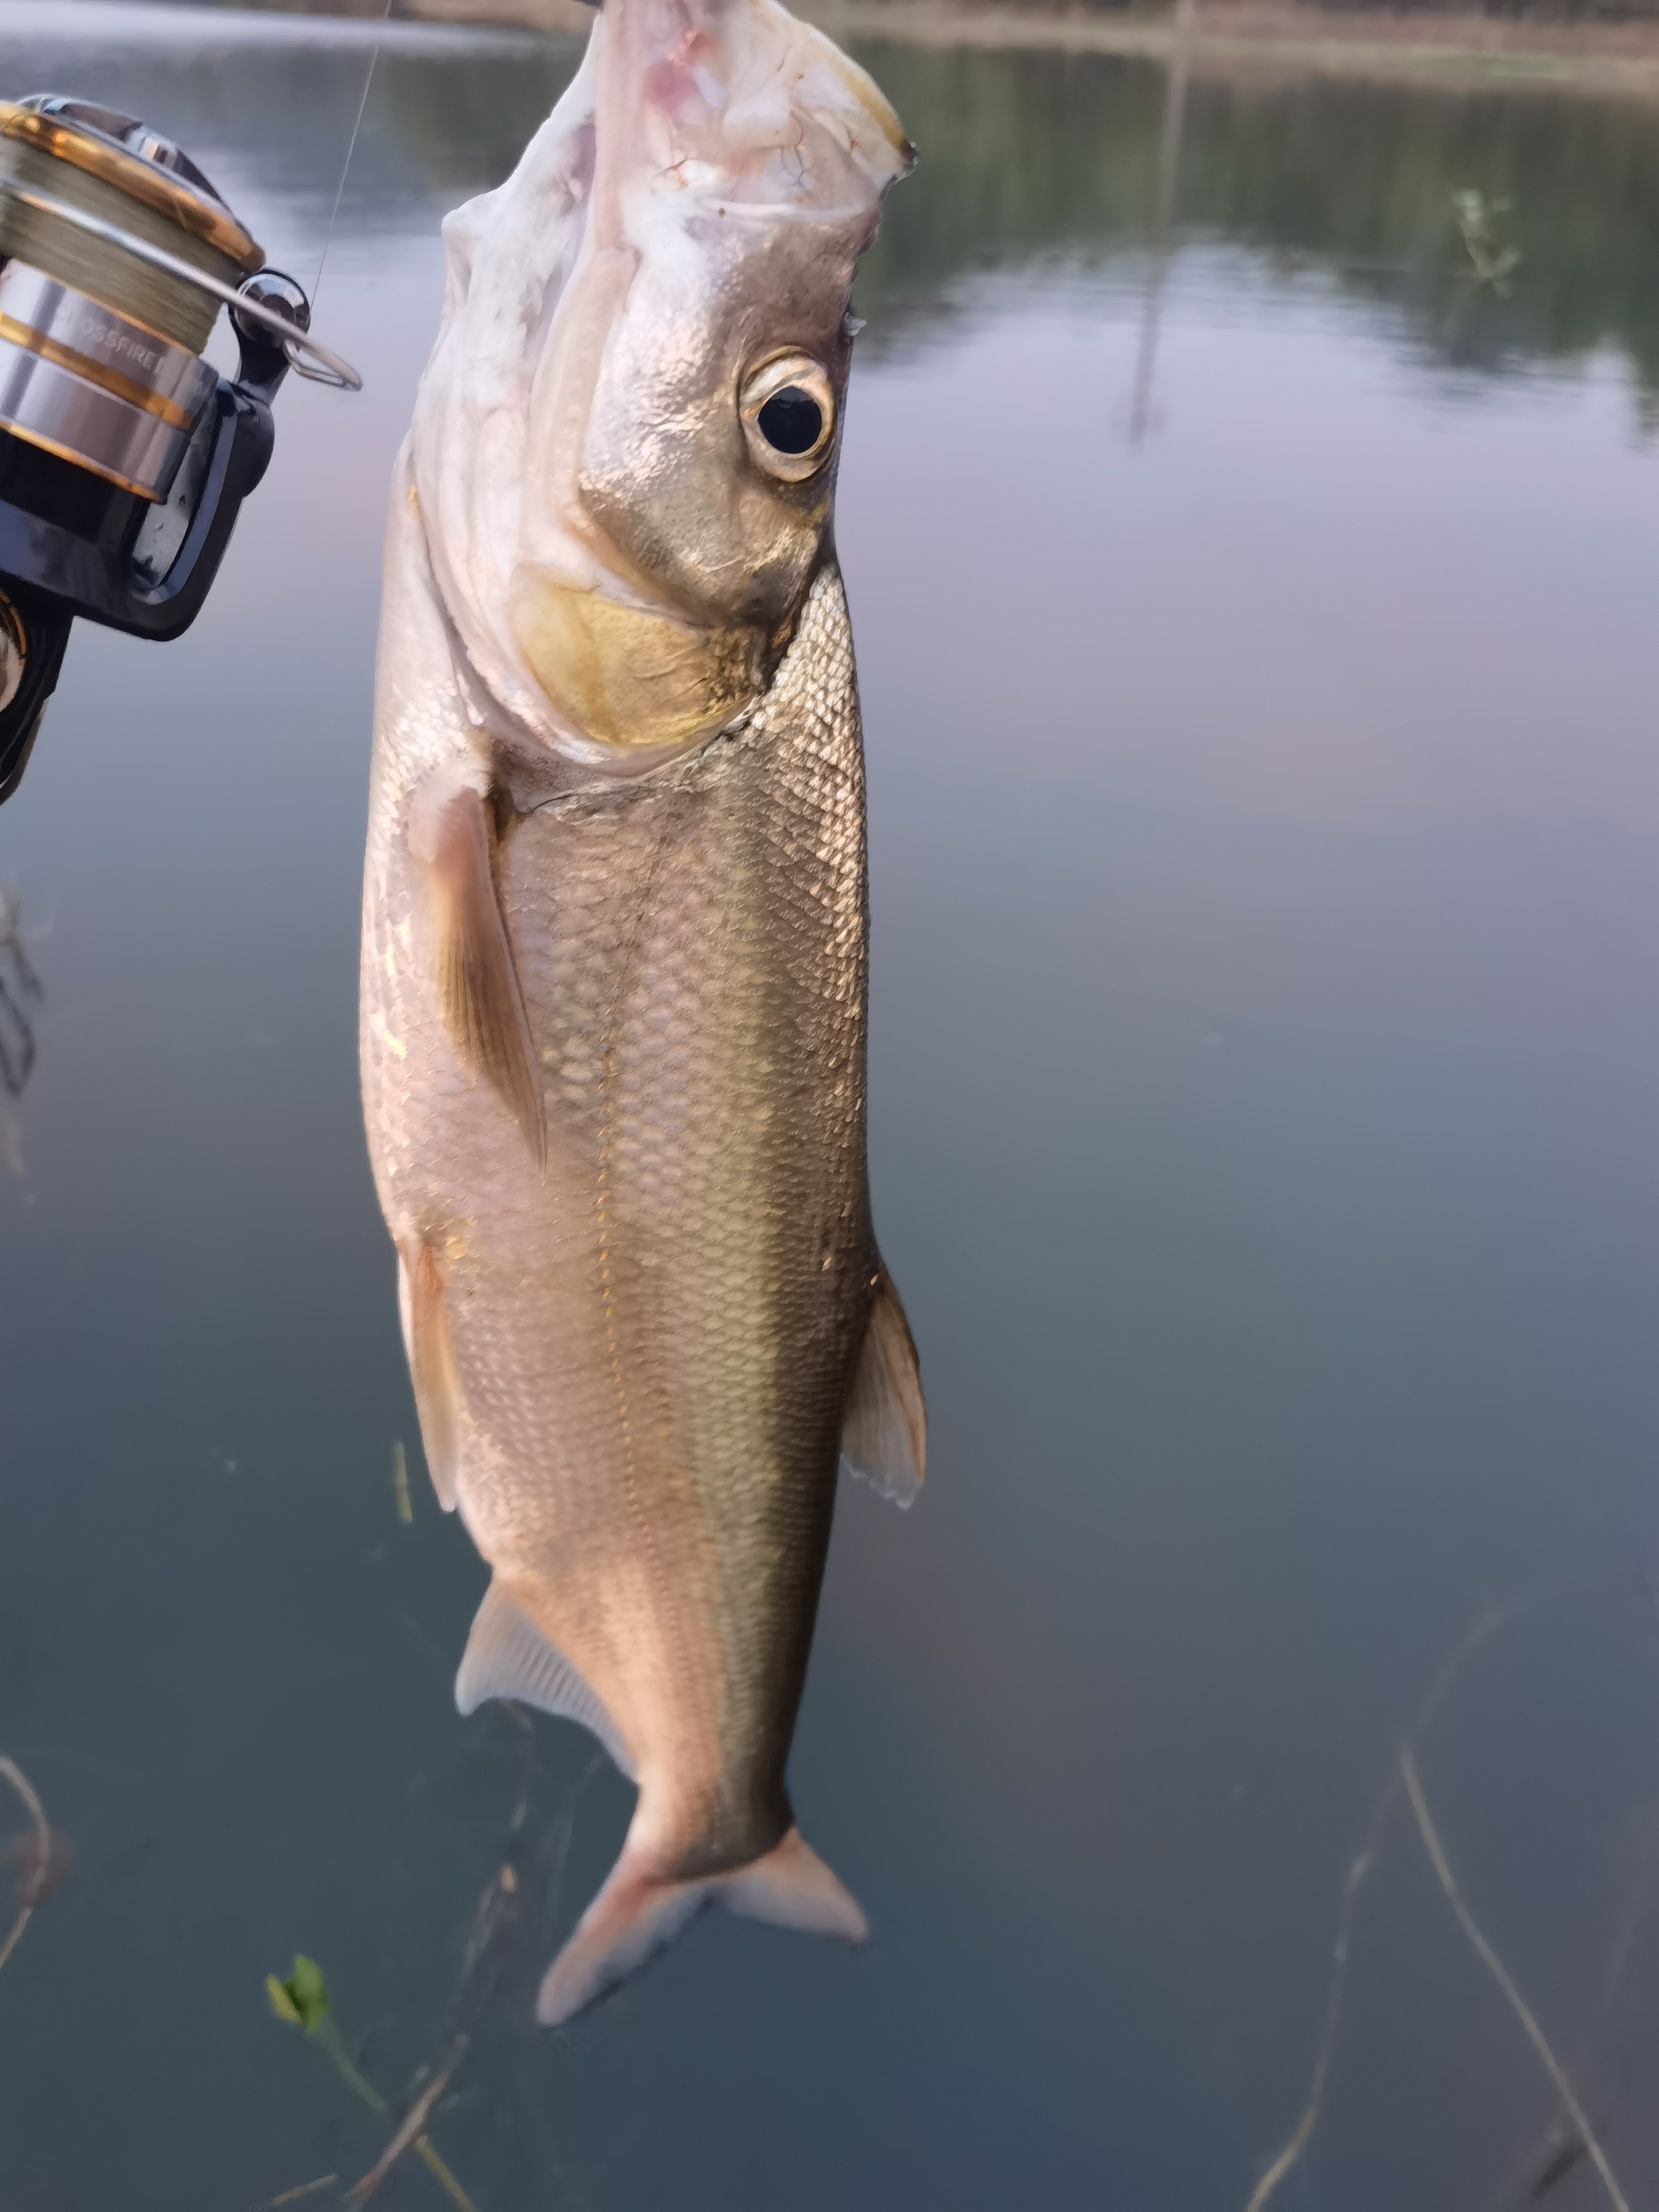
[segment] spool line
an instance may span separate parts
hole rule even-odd
[[[67,203],[8,182],[3,188],[5,194],[37,211],[64,221],[88,234],[125,251],[167,275],[222,301],[243,318],[254,322],[281,340],[293,368],[302,377],[353,391],[362,389],[360,373],[277,312],[172,254]],[[321,367],[307,368],[297,356],[303,353]]]
[[[158,173],[153,166],[125,148],[113,145],[40,111],[0,101],[0,135],[34,146],[42,153],[70,165],[172,221],[250,274],[264,260],[262,247],[222,204],[209,199],[182,181]]]

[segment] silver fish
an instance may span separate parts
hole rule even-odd
[[[912,151],[880,92],[831,42],[768,0],[606,0],[581,70],[507,182],[447,219],[448,296],[392,496],[380,654],[363,929],[362,1060],[376,1187],[398,1253],[403,1324],[430,1473],[494,1571],[458,1674],[459,1706],[507,1696],[586,1723],[639,1787],[621,1857],[541,1986],[539,2018],[564,2021],[634,1968],[710,1899],[762,1918],[860,1942],[864,1915],[795,1827],[784,1780],[829,1541],[838,1461],[907,1501],[923,1474],[925,1416],[913,1342],[872,1233],[865,1161],[866,908],[863,765],[850,630],[830,531],[852,325],[853,268]]]

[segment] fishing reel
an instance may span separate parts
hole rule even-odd
[[[41,94],[0,106],[0,804],[18,787],[76,617],[154,641],[174,639],[195,619],[216,575],[242,501],[261,482],[273,449],[272,399],[288,371],[344,389],[361,389],[358,373],[309,337],[310,306],[297,283],[264,264],[263,252],[188,155],[137,119],[91,102]],[[229,309],[241,356],[234,380],[221,378],[201,357],[222,306]]]

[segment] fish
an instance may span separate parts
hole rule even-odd
[[[914,1339],[872,1229],[866,1154],[868,923],[864,768],[856,677],[832,515],[854,336],[853,271],[915,149],[872,78],[774,0],[604,0],[579,72],[507,181],[446,218],[446,301],[389,499],[362,922],[361,1069],[371,1166],[398,1258],[399,1310],[428,1473],[492,1572],[455,1681],[459,1710],[511,1698],[586,1726],[638,1790],[620,1856],[539,1985],[538,2019],[569,2021],[642,1965],[705,1905],[857,1943],[868,1933],[862,1908],[800,1834],[785,1783],[842,1468],[904,1504],[924,1477],[927,1417]]]

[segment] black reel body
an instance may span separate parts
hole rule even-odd
[[[88,103],[41,96],[0,106],[0,803],[17,788],[76,617],[157,641],[178,637],[198,613],[217,572],[242,501],[264,477],[274,441],[271,402],[288,369],[354,389],[356,374],[308,338],[309,304],[294,280],[261,267],[263,253],[188,157],[134,118]],[[230,305],[241,356],[235,380],[221,378],[200,358],[222,302]]]

